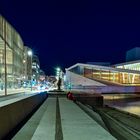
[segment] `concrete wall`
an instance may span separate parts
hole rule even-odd
[[[140,86],[75,86],[70,90],[75,91],[87,93],[100,93],[98,94],[105,93],[140,93]]]
[[[11,104],[7,104],[7,105],[0,107],[0,139],[2,139],[14,128],[25,118],[26,118],[28,114],[29,115],[33,110],[34,109],[42,102],[47,98],[47,94],[45,93],[39,93],[41,94],[37,94],[24,99],[18,101]]]

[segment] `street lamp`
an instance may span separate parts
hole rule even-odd
[[[33,54],[31,50],[30,50],[26,53],[28,53],[28,56],[32,56],[32,54]]]
[[[6,44],[7,44],[6,41],[7,43],[6,31],[7,33],[6,22],[4,22],[4,62],[5,76],[5,97],[7,94],[7,61],[6,57],[7,57]]]
[[[30,50],[27,51],[28,56],[30,56],[31,68],[31,92],[32,90],[32,60],[33,52]]]
[[[61,90],[61,86],[62,78],[61,80],[62,77],[61,72],[62,74],[62,70],[58,67],[57,69],[56,67],[56,75],[58,82],[57,81],[58,90]]]
[[[57,72],[60,72],[62,70],[59,68],[60,67],[56,68]]]

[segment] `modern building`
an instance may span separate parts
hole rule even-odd
[[[82,88],[89,87],[87,88],[107,87],[106,89],[107,92],[107,88],[109,89],[109,87],[113,87],[111,90],[115,90],[113,88],[116,87],[125,87],[140,86],[140,71],[128,69],[118,68],[106,66],[95,65],[78,63],[66,69],[66,84],[67,88],[75,89],[78,88]]]
[[[85,77],[89,79],[90,79],[103,83],[103,82],[110,85],[110,84],[123,85],[129,85],[140,84],[140,71],[133,70],[123,69],[116,68],[103,66],[95,65],[83,64],[79,63],[67,69],[67,73],[69,70],[69,72],[77,74]]]
[[[23,55],[24,49],[24,45],[22,40],[20,36],[12,26],[0,15],[0,87],[1,91],[6,85],[7,88],[11,88],[13,87],[17,88],[21,86],[21,81],[23,77],[23,59],[24,53]]]
[[[136,47],[126,52],[126,58],[127,62],[114,65],[111,66],[110,63],[106,62],[89,62],[85,64],[78,63],[66,69],[66,82],[67,87],[74,88],[84,88],[88,86],[88,88],[91,88],[92,86],[92,89],[96,87],[104,87],[102,91],[103,92],[104,92],[104,88],[108,93],[109,89],[111,91],[120,91],[127,92],[136,91],[140,92],[140,48],[138,47]]]
[[[133,48],[127,51],[126,54],[126,62],[131,61],[140,60],[140,47],[137,47]]]
[[[32,63],[32,76],[35,81],[38,81],[40,74],[40,64],[38,56],[34,55],[33,54]]]
[[[25,83],[28,83],[29,85],[30,86],[32,78],[33,78],[34,66],[34,62],[32,65],[32,61],[35,62],[40,63],[36,55],[36,59],[33,58],[33,56],[31,48],[25,46],[21,37],[17,31],[0,15],[0,91],[5,89],[5,96],[7,93],[7,89],[13,88],[15,89],[23,87],[24,82]],[[39,67],[38,65],[35,66]],[[33,66],[33,70],[32,68]]]
[[[44,71],[41,69],[40,68],[39,75],[39,79],[41,80],[45,80],[46,76]]]
[[[126,62],[124,63],[122,63],[118,64],[112,66],[116,68],[126,69],[140,71],[140,47],[136,47],[126,52]]]
[[[126,52],[126,58],[127,62],[122,63],[113,65],[112,67],[116,68],[125,69],[131,70],[140,71],[140,47],[136,47]]]
[[[24,46],[24,51],[23,66],[23,73],[24,81],[28,81],[32,79],[32,58],[33,56],[31,48],[30,48],[26,46]]]
[[[131,61],[127,62],[114,65],[114,67],[123,69],[127,69],[131,70],[140,71],[140,60],[135,60],[137,61]]]

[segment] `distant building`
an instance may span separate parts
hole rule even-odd
[[[127,51],[126,54],[126,60],[127,62],[122,63],[114,65],[113,66],[113,67],[118,68],[131,70],[140,71],[140,47],[136,47],[132,49]]]
[[[33,54],[32,63],[32,73],[33,79],[37,81],[39,79],[40,71],[40,64],[38,56],[34,55]]]
[[[32,52],[31,48],[30,48],[26,46],[24,46],[24,57],[23,62],[24,66],[23,69],[24,77],[24,81],[27,81],[32,79],[32,57],[33,57],[31,53],[29,56],[29,52]]]
[[[45,72],[41,69],[40,69],[39,73],[41,76],[45,76]]]
[[[66,69],[66,89],[70,90],[89,91],[94,93],[98,93],[119,92],[140,92],[140,48],[136,47],[126,52],[126,61],[129,61],[127,62],[118,64],[111,66],[110,63],[102,62],[87,62],[86,64],[78,63]]]
[[[55,83],[57,81],[56,76],[48,76],[47,79],[48,82]]]
[[[114,65],[114,67],[123,69],[127,69],[131,70],[140,71],[140,60],[135,60],[137,61],[131,61],[127,62]]]
[[[140,60],[140,47],[136,47],[132,49],[131,49],[126,52],[126,62],[131,61]]]
[[[45,72],[44,71],[40,69],[39,74],[39,79],[40,81],[44,81],[46,78]]]

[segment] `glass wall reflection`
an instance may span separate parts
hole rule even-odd
[[[24,50],[23,42],[19,35],[11,25],[1,16],[0,17],[0,90],[3,90],[5,86],[5,58],[6,60],[7,78],[7,88],[18,88],[21,86],[23,74],[23,48]]]

